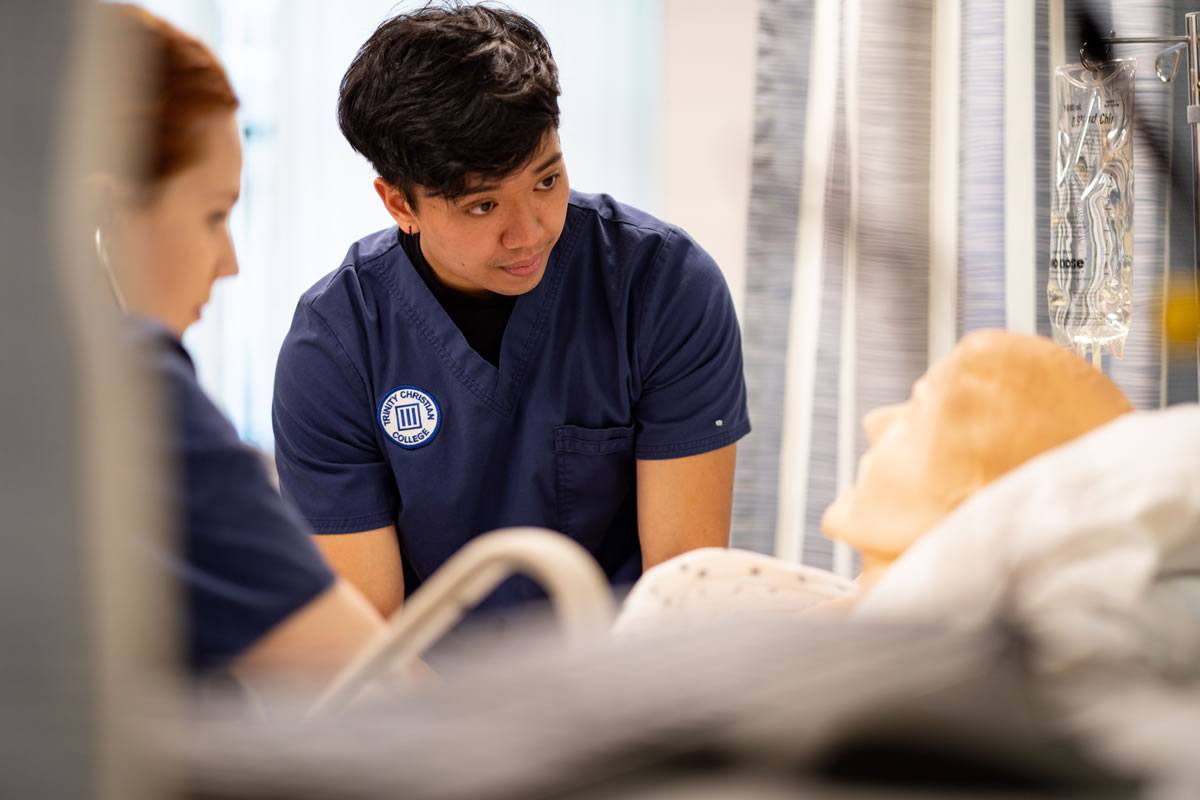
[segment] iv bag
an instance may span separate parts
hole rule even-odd
[[[1098,361],[1102,351],[1122,357],[1132,311],[1133,214],[1133,116],[1134,60],[1109,61],[1092,70],[1078,64],[1058,67],[1055,77],[1057,94],[1054,185],[1051,206],[1051,243],[1047,298],[1054,340]]]

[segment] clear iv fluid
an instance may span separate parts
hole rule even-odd
[[[1133,151],[1132,128],[1134,65],[1132,59],[1106,63],[1098,70],[1089,70],[1080,65],[1067,65],[1056,70],[1057,103],[1056,160],[1051,213],[1051,243],[1047,299],[1054,339],[1085,356],[1107,351],[1122,356],[1132,313],[1133,214]]]

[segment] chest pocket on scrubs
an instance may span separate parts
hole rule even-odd
[[[596,554],[604,542],[604,538],[622,514],[632,515],[635,488],[634,427],[586,428],[569,425],[555,427],[554,438],[558,518],[561,531]],[[631,518],[626,523],[632,526],[636,521]]]

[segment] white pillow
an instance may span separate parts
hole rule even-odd
[[[856,607],[854,616],[920,618],[971,627],[1006,615],[1034,635],[1041,667],[1060,671],[1085,662],[1139,660],[1160,671],[1200,674],[1200,622],[1186,584],[1200,574],[1200,407],[1188,404],[1161,411],[1132,413],[1026,463],[974,495],[898,560]],[[1173,591],[1161,591],[1170,575]]]

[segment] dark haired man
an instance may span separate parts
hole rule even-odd
[[[273,413],[283,493],[305,513],[332,565],[387,614],[471,537],[505,525],[534,525],[560,530],[589,549],[614,583],[632,583],[645,568],[691,548],[727,544],[736,440],[749,432],[738,329],[728,292],[717,266],[684,232],[606,197],[571,193],[558,134],[558,77],[548,44],[534,24],[515,13],[477,5],[428,8],[385,21],[360,50],[342,81],[338,120],[351,145],[370,160],[378,174],[374,188],[398,225],[355,242],[342,265],[303,295],[280,356]],[[513,579],[484,603],[500,607],[538,596],[529,582]]]

